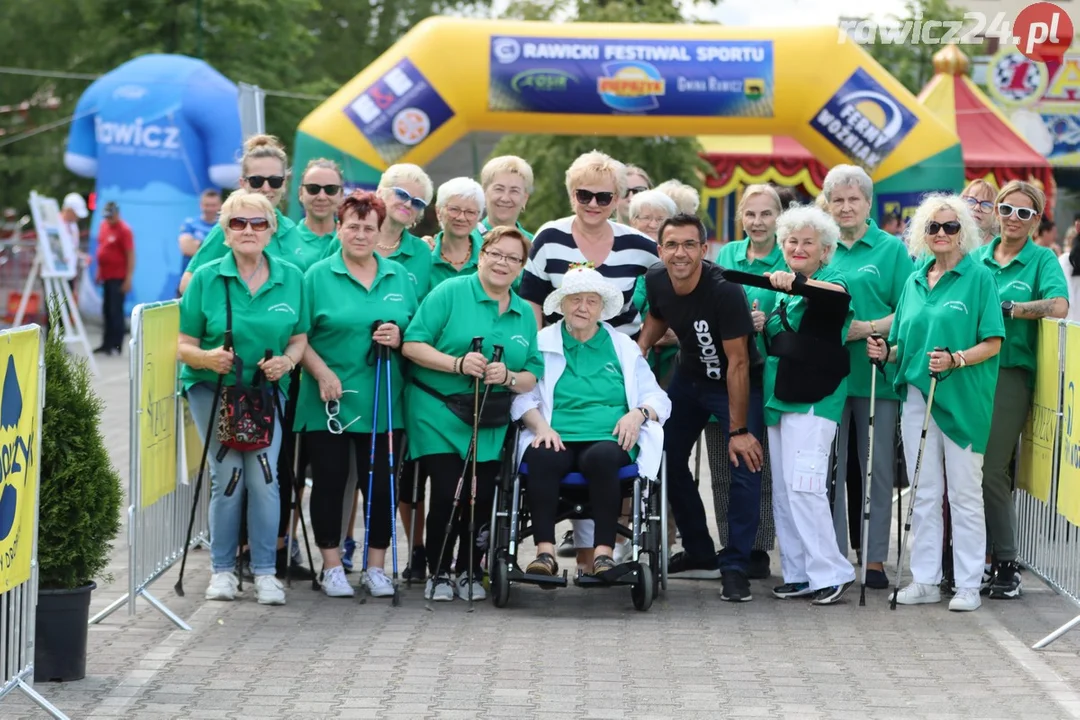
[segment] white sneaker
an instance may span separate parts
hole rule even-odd
[[[268,605],[285,605],[285,594],[283,584],[273,575],[267,575],[257,575],[254,580],[256,599],[259,604]]]
[[[486,600],[486,592],[482,583],[482,573],[474,575],[472,586],[472,596],[474,601],[481,601]],[[469,598],[469,579],[467,573],[463,573],[457,578],[456,587],[456,593],[459,598],[467,601]]]
[[[616,566],[630,561],[632,557],[632,544],[630,540],[625,538],[619,538],[616,541],[613,551],[613,560]]]
[[[976,610],[981,606],[981,602],[979,589],[973,588],[962,588],[957,590],[955,595],[951,600],[949,604],[949,610],[959,612],[968,612]]]
[[[394,594],[394,588],[392,582],[385,574],[381,568],[373,568],[369,567],[368,571],[364,575],[362,581],[372,597],[392,597]]]
[[[449,602],[453,601],[455,594],[454,583],[452,577],[446,573],[440,573],[437,578],[428,578],[426,584],[424,597],[429,600],[433,600],[437,602]]]
[[[324,594],[329,597],[344,598],[354,597],[355,593],[354,589],[348,582],[342,566],[338,566],[324,570],[321,584]]]
[[[227,572],[212,573],[210,583],[205,593],[205,599],[209,600],[226,601],[234,601],[237,591],[238,579],[234,572]]]
[[[899,591],[896,600],[897,604],[906,605],[928,604],[940,602],[941,598],[940,593],[940,587],[936,585],[915,583],[913,582]]]

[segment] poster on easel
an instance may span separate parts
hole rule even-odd
[[[38,240],[38,256],[41,261],[41,277],[52,277],[70,280],[76,277],[78,270],[78,241],[62,218],[59,205],[56,199],[43,196],[32,190],[30,197],[30,208]]]

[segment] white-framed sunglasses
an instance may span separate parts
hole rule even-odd
[[[357,421],[361,419],[361,415],[357,415],[354,419],[343,425],[337,417],[341,409],[341,403],[339,398],[325,402],[325,409],[327,416],[327,423],[328,431],[333,434],[343,434],[346,429]],[[343,394],[354,393],[359,392],[352,390],[343,390]]]

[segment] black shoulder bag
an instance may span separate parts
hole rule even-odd
[[[217,438],[222,446],[244,452],[261,450],[271,446],[275,425],[274,398],[273,386],[266,380],[261,368],[257,370],[250,386],[243,385],[243,362],[238,353],[234,357],[235,385],[223,387],[217,425]],[[221,276],[225,287],[226,309],[226,337],[228,346],[232,344],[232,314],[228,278]]]

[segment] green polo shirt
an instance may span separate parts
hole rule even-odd
[[[1068,299],[1069,295],[1067,282],[1058,259],[1051,249],[1039,246],[1029,237],[1018,255],[1004,267],[1000,266],[993,255],[1002,240],[999,236],[989,243],[973,251],[973,255],[989,269],[998,289],[1000,314],[1000,302],[1011,301],[1018,303],[1062,297]],[[999,358],[1001,368],[1021,368],[1031,372],[1030,385],[1034,386],[1039,321],[1009,318],[1004,320],[1006,333]]]
[[[477,228],[470,233],[470,239],[472,250],[469,260],[459,270],[442,258],[441,251],[443,232],[439,232],[434,239],[435,245],[431,252],[431,288],[450,278],[477,273],[480,250],[484,239]],[[524,266],[523,262],[517,276],[511,287],[516,292],[520,286]]]
[[[285,259],[303,269],[298,262],[298,258],[303,252],[302,247],[303,241],[295,223],[276,209],[277,227],[265,250],[266,254],[271,257]],[[187,272],[193,273],[203,265],[230,254],[229,249],[225,244],[225,235],[219,222],[209,233],[187,267]]]
[[[180,302],[180,332],[200,339],[200,348],[207,350],[222,347],[227,324],[225,291],[227,281],[232,310],[234,352],[243,364],[243,383],[250,384],[267,348],[277,357],[284,352],[292,336],[307,333],[308,321],[303,302],[303,273],[293,265],[264,252],[269,269],[269,277],[253,296],[240,276],[233,253],[229,252],[224,257],[205,263],[194,275]],[[185,390],[199,382],[216,383],[218,374],[209,369],[195,369],[182,364],[181,379]],[[232,385],[236,382],[235,369],[225,376],[225,385]],[[288,374],[280,380],[281,389],[287,392],[289,379]]]
[[[563,323],[561,329],[565,367],[554,389],[551,425],[564,442],[593,442],[617,438],[612,431],[629,409],[626,397],[626,387],[620,363],[610,334],[601,327],[589,340],[582,342],[574,338]]]
[[[427,243],[407,230],[404,230],[397,248],[387,258],[396,262],[403,266],[409,278],[413,282],[418,302],[422,300],[430,289],[431,251]],[[341,248],[340,240],[335,237],[328,247],[324,257],[330,257],[340,252]]]
[[[881,230],[873,220],[868,220],[868,227],[864,235],[849,248],[839,242],[828,267],[844,276],[850,291],[856,319],[862,321],[878,320],[893,313],[896,309],[901,291],[914,268],[913,262],[904,243],[894,236]],[[867,359],[866,340],[847,343],[851,362],[851,373],[847,379],[848,397],[869,398],[871,367]],[[878,399],[898,399],[893,388],[896,369],[889,365],[887,381],[877,385]]]
[[[295,225],[301,240],[300,247],[300,253],[296,255],[292,262],[305,272],[316,263],[327,256],[327,251],[336,239],[336,233],[332,231],[323,235],[316,235],[303,220]]]
[[[931,290],[926,276],[934,261],[933,257],[922,259],[904,287],[888,342],[897,346],[895,388],[902,399],[907,396],[907,385],[913,385],[927,398],[930,386],[929,355],[937,346],[953,351],[966,350],[989,338],[1006,336],[996,288],[991,273],[971,256],[965,256],[954,268],[943,275]],[[990,430],[998,368],[998,356],[984,362],[944,372],[936,387],[932,415],[945,436],[962,448],[970,448],[979,455],[985,453]]]
[[[764,374],[765,422],[767,426],[778,425],[782,413],[798,413],[805,414],[813,410],[815,416],[826,418],[839,424],[848,393],[847,384],[851,377],[845,378],[831,395],[813,404],[784,402],[775,398],[774,391],[779,358],[770,355],[766,359]],[[776,302],[786,302],[788,323],[797,332],[805,310],[805,297],[785,295]],[[829,265],[824,265],[810,279],[837,284],[847,289],[847,279]],[[768,319],[765,326],[765,331],[770,340],[785,329],[781,319],[777,313]],[[850,306],[839,340],[845,339],[854,317],[854,311]]]
[[[489,218],[486,215],[479,224],[477,230],[482,234],[484,234],[492,229],[492,225]],[[534,239],[534,235],[525,229],[520,222],[516,222],[515,225],[516,229],[522,233],[530,242]]]
[[[490,359],[495,344],[504,347],[504,363],[511,372],[529,371],[539,378],[543,373],[543,362],[537,347],[537,331],[535,317],[528,303],[512,292],[508,309],[500,315],[498,302],[487,296],[476,273],[444,281],[431,291],[421,304],[405,334],[405,341],[427,344],[456,358],[467,354],[473,337],[483,337],[482,353]],[[410,457],[417,458],[433,454],[452,453],[464,458],[471,438],[471,425],[460,420],[436,397],[410,383],[405,389],[406,419]],[[474,378],[428,369],[414,363],[410,369],[411,375],[444,395],[474,392]],[[507,427],[480,429],[478,439],[477,462],[485,462],[498,459]],[[492,387],[491,394],[509,391],[501,387]]]
[[[774,242],[771,252],[764,258],[748,259],[747,252],[751,240],[747,239],[728,243],[722,247],[716,263],[725,268],[759,275],[787,269],[779,243]],[[750,307],[757,301],[757,309],[767,315],[772,312],[778,300],[778,294],[772,290],[745,285],[744,287]],[[766,356],[763,334],[757,333],[755,338],[761,358]]]
[[[377,321],[396,322],[403,334],[417,309],[414,285],[402,265],[375,254],[378,269],[369,289],[365,288],[349,271],[340,252],[313,265],[304,276],[304,301],[309,320],[308,343],[338,378],[345,392],[340,401],[339,421],[344,425],[358,417],[363,418],[348,427],[347,432],[370,433],[374,416],[376,371],[371,333]],[[301,376],[294,427],[298,431],[327,431],[327,417],[316,379],[306,371]],[[391,352],[390,389],[392,393],[393,428],[404,428],[404,381],[402,372],[403,360],[399,351]],[[388,416],[387,403],[387,379],[384,365],[380,370],[377,433],[386,432]]]

